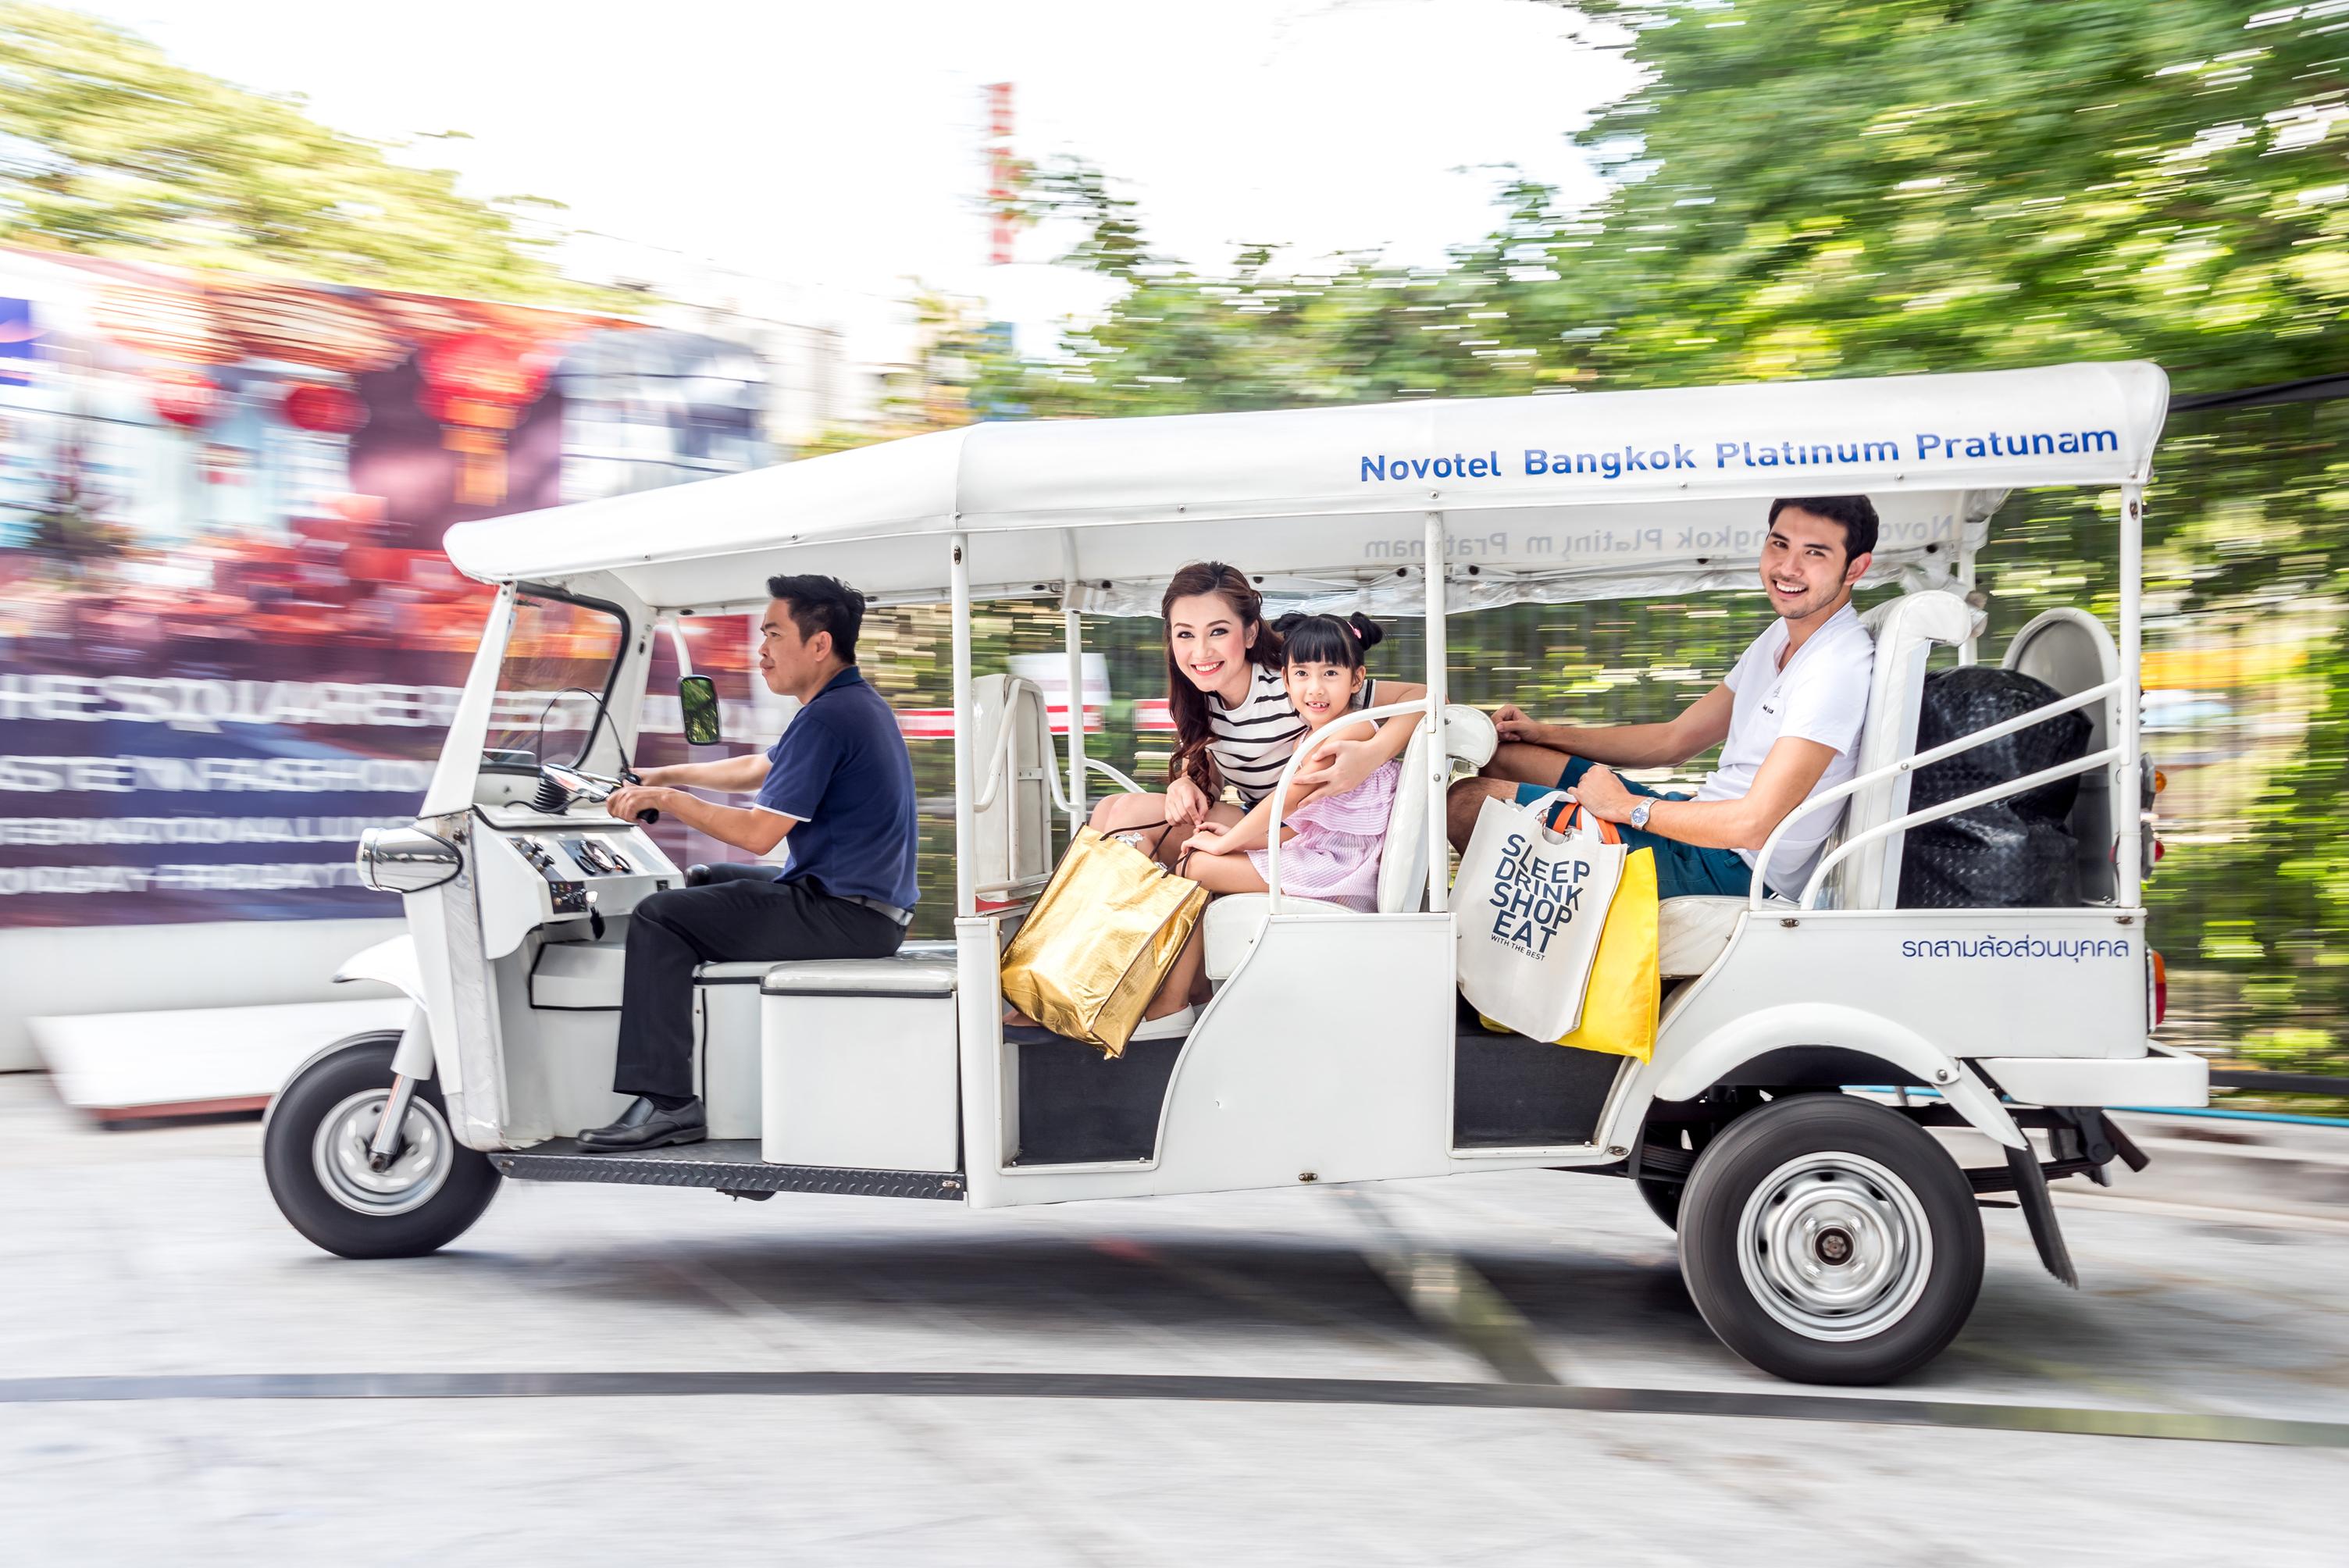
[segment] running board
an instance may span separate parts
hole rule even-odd
[[[958,1201],[967,1197],[963,1174],[786,1165],[761,1161],[759,1140],[725,1140],[644,1150],[605,1152],[583,1149],[575,1140],[564,1138],[524,1150],[494,1151],[488,1158],[502,1174],[518,1180],[688,1187],[762,1195],[783,1191]]]

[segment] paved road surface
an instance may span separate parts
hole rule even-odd
[[[1971,1327],[1940,1362],[1878,1405],[1754,1374],[1713,1341],[1681,1291],[1669,1238],[1622,1182],[1542,1172],[972,1215],[948,1204],[786,1196],[754,1206],[697,1191],[511,1184],[458,1247],[428,1261],[358,1264],[318,1254],[278,1221],[259,1176],[254,1123],[100,1134],[22,1076],[0,1078],[0,1551],[7,1562],[640,1563],[658,1559],[949,1564],[1727,1563],[2349,1563],[2349,1222],[2112,1201],[2064,1209],[2085,1289],[2068,1293],[2039,1271],[2016,1213],[1991,1211],[1989,1276]],[[2284,1442],[2079,1435],[2098,1426]],[[518,1375],[646,1374],[618,1387]],[[29,1398],[80,1377],[83,1399]],[[866,1374],[849,1383],[771,1374]]]

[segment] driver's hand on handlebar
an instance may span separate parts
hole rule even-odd
[[[666,787],[637,785],[623,785],[613,791],[605,802],[608,814],[624,821],[635,821],[640,813],[649,810],[657,811],[673,809],[675,791]]]

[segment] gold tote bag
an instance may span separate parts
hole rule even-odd
[[[1053,1033],[1095,1045],[1111,1057],[1121,1056],[1147,1005],[1171,970],[1210,897],[1201,885],[1168,871],[1137,848],[1083,826],[1004,954],[1000,973],[1003,994],[1010,1004]]]

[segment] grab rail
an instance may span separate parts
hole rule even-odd
[[[988,757],[979,770],[988,781],[974,796],[974,810],[983,810],[994,802],[999,786],[1012,774],[1004,767],[1010,754],[1015,719],[1022,690],[1034,692],[1040,703],[1044,695],[1040,686],[1022,677],[1011,677],[1007,681],[1005,707]],[[1074,815],[1075,807],[1056,768],[1047,767],[1028,775],[1047,780],[1053,806],[1064,815]],[[1081,758],[1088,772],[1099,772],[1117,782],[1126,792],[1143,792],[1141,785],[1103,760],[1088,757]]]
[[[1886,765],[1808,798],[1780,820],[1757,853],[1748,909],[1763,911],[1767,894],[1766,868],[1788,830],[1800,820],[1871,787],[2060,716],[2119,694],[2127,684],[2119,676],[2069,696]],[[2050,779],[2086,772],[2119,758],[2122,748],[2115,746],[2072,765],[1982,791],[1951,809],[1912,812],[1847,841],[1824,860],[1806,885],[1799,905],[1811,908],[1826,872],[1855,847],[1914,825],[1920,825],[2006,795],[2019,793]]]
[[[1088,771],[1096,771],[1108,777],[1119,784],[1126,793],[1146,793],[1144,787],[1106,762],[1088,756],[1083,760]]]
[[[1323,744],[1335,738],[1340,727],[1408,713],[1431,711],[1432,696],[1417,699],[1353,711],[1330,721],[1308,738],[1292,755],[1274,787],[1268,834],[1268,859],[1265,875],[1268,899],[1268,915],[1280,913],[1279,853],[1282,802],[1301,763]]]

